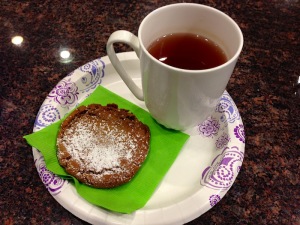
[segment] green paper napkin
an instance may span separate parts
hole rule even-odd
[[[121,108],[131,111],[141,121],[149,126],[151,134],[150,145],[150,149],[147,157],[143,165],[133,179],[128,183],[112,189],[96,189],[81,183],[78,180],[66,173],[64,169],[59,165],[56,154],[56,142],[57,134],[63,119],[39,131],[24,137],[30,145],[36,148],[43,154],[47,168],[55,174],[67,179],[73,179],[78,194],[91,203],[110,210],[122,213],[131,213],[138,209],[142,208],[146,204],[174,161],[189,136],[186,134],[178,131],[167,129],[159,124],[152,118],[148,112],[108,90],[100,85],[90,96],[83,101],[80,105],[88,105],[94,103],[105,105],[109,103],[115,103]]]

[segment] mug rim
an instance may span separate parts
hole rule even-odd
[[[160,7],[154,10],[147,15],[142,21],[139,27],[138,32],[138,37],[141,48],[145,53],[151,59],[160,65],[167,68],[175,71],[189,73],[194,74],[205,73],[218,70],[228,66],[230,64],[234,63],[238,58],[241,52],[243,47],[244,41],[243,33],[238,25],[230,16],[223,12],[213,7],[202,4],[192,3],[173,3],[175,4],[171,4]],[[235,28],[236,28],[240,41],[239,45],[234,55],[228,60],[224,63],[218,66],[212,68],[206,69],[195,70],[183,69],[172,66],[171,66],[160,61],[151,55],[147,49],[144,45],[141,39],[141,31],[145,23],[149,18],[151,16],[159,11],[160,11],[166,8],[174,7],[178,7],[179,6],[193,6],[201,8],[205,8],[221,14],[231,21]]]

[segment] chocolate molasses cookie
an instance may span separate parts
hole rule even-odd
[[[117,105],[111,104],[104,106],[96,104],[86,106],[81,106],[68,116],[62,124],[57,139],[57,154],[60,165],[65,168],[66,172],[73,176],[85,184],[98,188],[112,188],[121,185],[130,181],[137,172],[144,161],[148,153],[150,137],[150,131],[148,127],[137,119],[135,115],[124,109],[119,109]]]

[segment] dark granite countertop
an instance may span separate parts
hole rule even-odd
[[[54,199],[41,182],[33,161],[32,149],[22,137],[32,132],[33,125],[39,108],[48,94],[56,84],[70,72],[93,59],[106,55],[105,44],[110,34],[115,30],[126,29],[136,34],[139,24],[148,13],[160,6],[181,1],[144,1],[65,1],[53,0],[42,1],[34,0],[30,1],[0,0],[0,7],[0,100],[0,133],[0,224],[87,224],[66,210]],[[300,224],[300,82],[299,78],[300,64],[300,5],[298,0],[242,1],[212,1],[192,1],[215,7],[230,15],[240,26],[244,34],[245,44],[236,68],[227,88],[238,107],[244,123],[246,135],[245,157],[242,168],[233,186],[219,203],[203,215],[187,224],[284,224],[293,225]],[[69,63],[60,63],[58,51],[67,46],[75,58]],[[17,35],[23,36],[24,40],[20,46],[12,45],[11,38]]]

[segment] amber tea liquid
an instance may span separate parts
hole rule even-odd
[[[164,63],[177,68],[191,70],[200,70],[213,68],[223,64],[228,60],[224,52],[217,44],[203,36],[195,34],[189,33],[175,33],[173,34],[168,34],[161,37],[154,41],[148,48],[149,53],[154,57]]]

